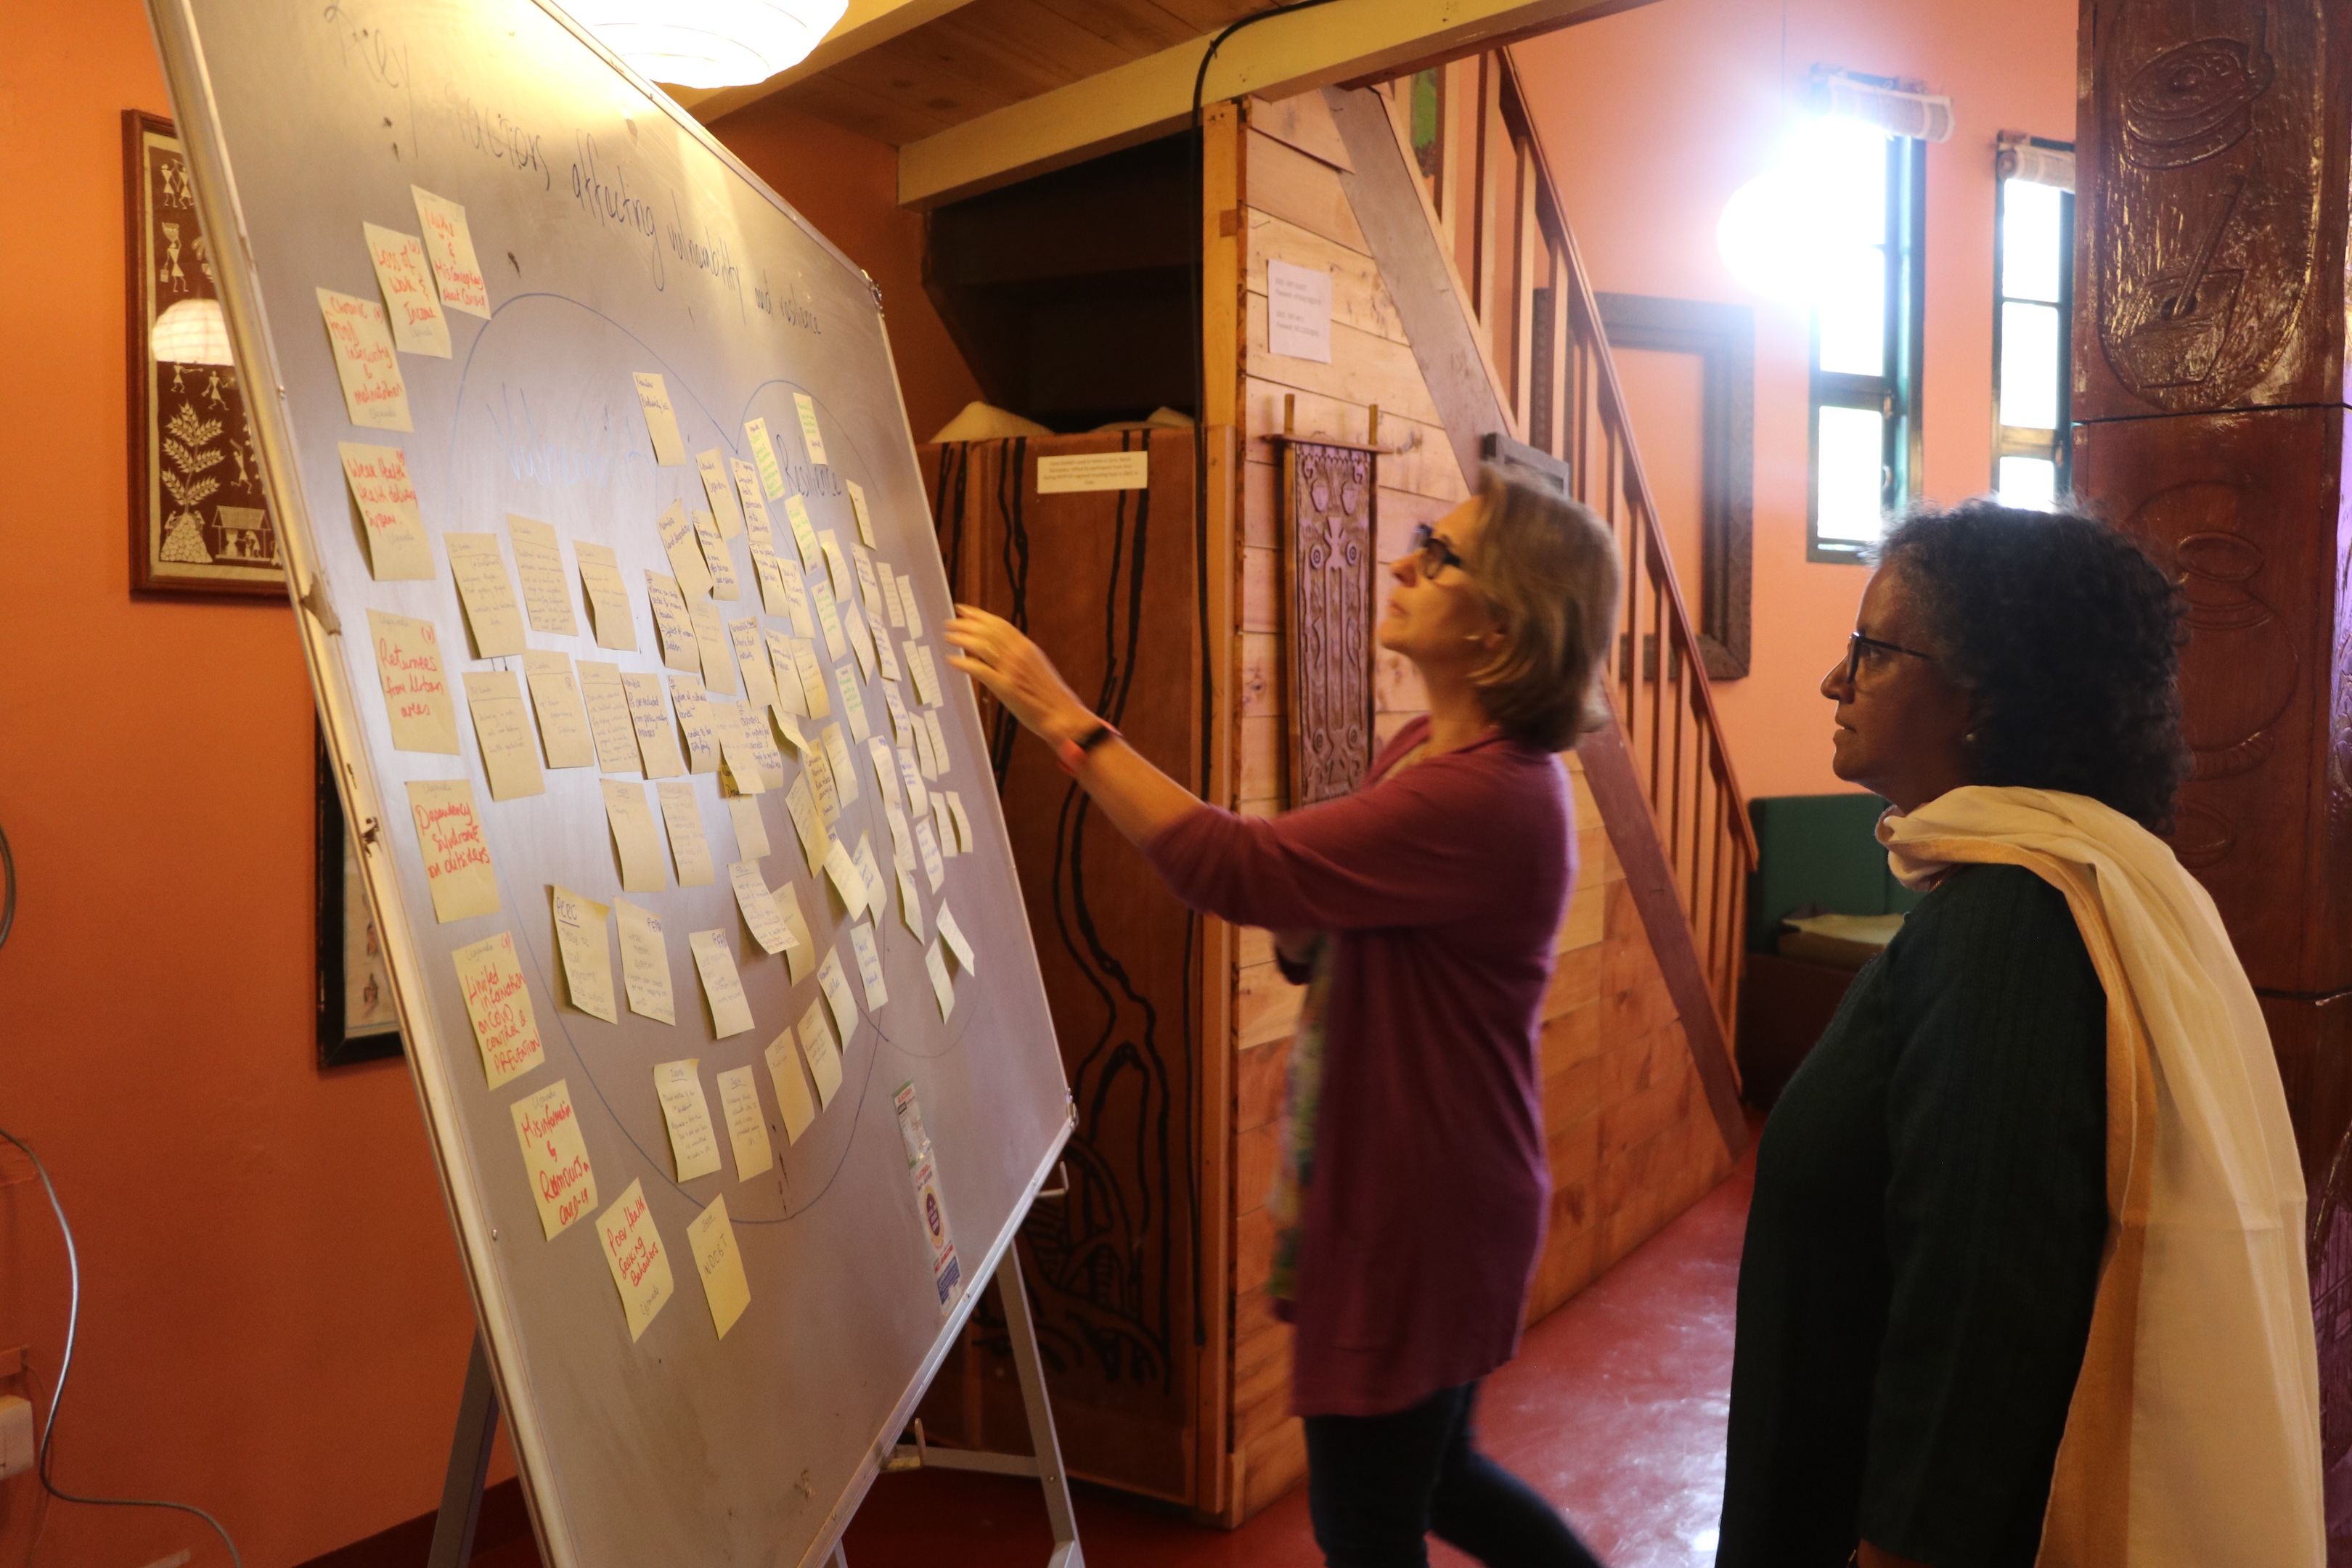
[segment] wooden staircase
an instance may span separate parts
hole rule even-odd
[[[1642,464],[1600,315],[1507,47],[1372,89],[1325,90],[1353,168],[1353,207],[1412,341],[1413,352],[1465,474],[1488,457],[1551,473],[1613,528],[1626,571],[1622,628],[1609,670],[1609,696],[1617,721],[1584,740],[1579,752],[1677,1012],[1718,1129],[1735,1156],[1747,1141],[1733,1055],[1746,882],[1756,863],[1756,842],[1713,700],[1694,619],[1677,579]]]

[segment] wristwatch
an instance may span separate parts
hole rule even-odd
[[[1075,777],[1078,767],[1087,754],[1108,741],[1115,738],[1123,739],[1118,731],[1108,722],[1097,719],[1093,724],[1076,738],[1057,742],[1054,748],[1057,763],[1065,773]]]

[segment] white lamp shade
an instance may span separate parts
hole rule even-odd
[[[214,299],[190,299],[172,304],[155,321],[151,331],[151,353],[156,361],[169,363],[228,365],[234,363],[229,341],[220,306]]]
[[[762,81],[804,58],[844,16],[847,0],[572,0],[570,14],[638,72],[655,81],[708,89]]]

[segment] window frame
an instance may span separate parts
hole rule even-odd
[[[1925,140],[1888,132],[1886,136],[1886,170],[1885,367],[1879,375],[1824,371],[1821,366],[1820,311],[1809,311],[1807,561],[1818,563],[1867,564],[1874,546],[1845,541],[1823,541],[1819,530],[1821,411],[1824,406],[1864,408],[1882,415],[1881,510],[1895,513],[1920,492],[1923,445],[1921,389],[1925,314]]]
[[[2001,459],[2006,457],[2035,458],[2053,461],[2053,497],[2062,501],[2071,492],[2072,441],[2071,396],[2074,277],[2073,260],[2076,216],[2076,192],[2061,190],[2060,242],[2064,254],[2059,271],[2059,297],[2055,304],[2060,321],[2055,426],[2045,442],[2032,427],[2006,426],[2001,420],[2004,306],[2011,301],[2050,308],[2052,301],[2012,297],[2005,292],[2007,186],[2011,176],[2001,169],[2008,150],[1996,151],[1992,294],[1992,342],[1990,416],[1992,451],[1989,465],[1991,493],[1999,496]],[[2074,153],[2074,142],[2028,135],[2022,144],[2039,149]]]

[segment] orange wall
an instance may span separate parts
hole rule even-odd
[[[1927,150],[1924,496],[1950,502],[1991,488],[1993,137],[2002,128],[2067,139],[2074,135],[2074,0],[1662,0],[1520,45],[1516,53],[1565,209],[1598,290],[1752,303],[1758,316],[1752,676],[1715,689],[1741,784],[1749,796],[1845,789],[1828,770],[1829,712],[1816,685],[1851,625],[1866,569],[1805,562],[1808,327],[1803,312],[1746,295],[1719,260],[1714,231],[1725,200],[1760,168],[1788,105],[1815,62],[1881,75],[1920,78],[1955,100],[1954,137]],[[1696,451],[1695,443],[1662,431],[1657,454]],[[1636,438],[1651,447],[1636,402]]]
[[[17,929],[0,953],[0,1122],[38,1149],[54,1175],[80,1246],[84,1313],[56,1470],[67,1489],[190,1500],[219,1514],[255,1568],[293,1563],[427,1510],[435,1503],[471,1331],[469,1309],[407,1076],[396,1062],[321,1074],[312,1066],[311,697],[289,614],[276,604],[134,602],[127,587],[121,110],[169,110],[142,10],[132,0],[13,7],[0,58],[0,185],[28,221],[0,251],[0,339],[11,346],[11,374],[0,378],[0,538],[12,572],[0,622],[0,817],[14,844],[23,887]],[[923,435],[973,394],[919,289],[919,226],[892,207],[889,152],[844,133],[781,120],[763,128],[749,159],[883,281],[916,427]],[[63,1252],[37,1184],[0,1184],[0,1346],[30,1345],[44,1397],[61,1352],[67,1303]],[[136,1568],[188,1545],[201,1565],[226,1561],[197,1521],[155,1512],[57,1507],[47,1522],[41,1562]],[[0,1562],[21,1562],[34,1511],[28,1479],[0,1483]]]

